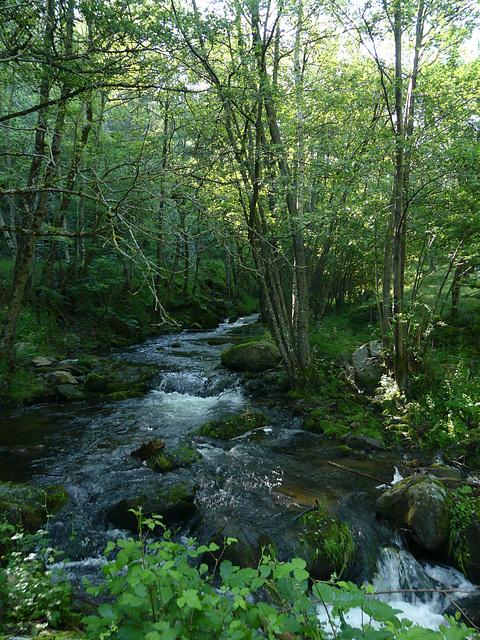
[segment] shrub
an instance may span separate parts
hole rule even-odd
[[[62,578],[61,574],[52,571],[50,567],[59,554],[49,544],[44,531],[40,530],[34,534],[26,534],[17,530],[11,525],[5,522],[0,525],[0,546],[5,552],[0,570],[0,611],[4,610],[3,627],[7,630],[27,631],[36,634],[48,628],[56,628],[75,618],[71,612],[71,585]]]
[[[397,617],[397,611],[371,597],[372,588],[361,589],[351,583],[341,582],[335,585],[316,581],[310,591],[310,579],[303,560],[296,558],[289,562],[280,562],[264,555],[256,568],[238,568],[228,560],[216,565],[212,573],[203,561],[205,555],[220,550],[216,544],[196,547],[191,539],[184,545],[174,541],[166,530],[159,541],[147,543],[146,534],[161,524],[157,516],[143,521],[138,511],[140,537],[137,541],[132,538],[107,544],[106,553],[114,558],[104,569],[106,584],[101,587],[90,587],[89,592],[96,595],[108,593],[110,599],[99,607],[98,614],[84,618],[87,638],[129,640],[202,640],[223,639],[242,640],[286,638],[362,638],[370,640],[402,639],[459,640],[472,636],[474,632],[453,618],[448,619],[452,627],[442,626],[438,632],[422,630]],[[351,628],[344,615],[355,606],[362,610],[362,629]],[[325,623],[320,623],[318,607],[324,608],[327,614]]]

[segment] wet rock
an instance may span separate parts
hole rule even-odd
[[[108,377],[99,373],[91,372],[87,377],[85,381],[85,388],[92,392],[97,393],[101,393],[105,392],[110,381]]]
[[[249,411],[248,410],[243,413],[229,418],[225,420],[212,421],[205,424],[200,428],[198,434],[220,439],[227,440],[240,436],[249,431],[263,427],[266,427],[269,423],[269,418],[264,413]]]
[[[153,439],[148,442],[143,444],[136,450],[130,453],[131,457],[137,458],[143,460],[147,460],[155,455],[165,447],[165,442],[158,439]]]
[[[75,401],[87,399],[87,395],[83,389],[78,387],[71,384],[61,384],[56,387],[56,392],[63,400],[68,401]]]
[[[265,395],[280,395],[286,393],[290,388],[290,384],[286,370],[282,366],[277,368],[260,373],[262,374],[247,373],[243,380],[244,388],[250,395],[258,397],[265,397]]]
[[[58,370],[47,374],[46,378],[49,383],[53,385],[74,385],[78,384],[78,381],[69,371]]]
[[[141,365],[117,361],[112,362],[104,362],[96,366],[94,370],[89,373],[85,381],[85,387],[89,392],[105,395],[117,394],[118,400],[127,397],[135,397],[139,394],[146,392],[150,387],[152,379],[156,372],[154,365]]]
[[[0,487],[0,511],[1,517],[6,519],[10,524],[22,526],[23,530],[30,533],[38,530],[47,519],[47,516],[55,514],[68,502],[68,494],[64,488],[58,485],[52,485],[44,489],[38,486],[11,482],[1,482]]]
[[[375,450],[386,450],[386,446],[380,438],[376,438],[367,436],[350,434],[346,434],[340,438],[347,446],[353,449],[362,449],[366,451]]]
[[[379,341],[373,341],[368,344],[363,345],[354,352],[352,359],[357,381],[360,387],[369,390],[373,390],[379,383],[383,373],[385,372],[384,361],[381,344]]]
[[[281,361],[281,356],[276,346],[268,342],[261,342],[251,342],[233,346],[224,351],[221,355],[221,361],[223,365],[232,369],[241,371],[260,372],[274,368],[279,365]]]
[[[30,458],[34,458],[43,455],[46,449],[46,445],[40,444],[38,445],[28,445],[24,446],[14,445],[8,448],[8,450],[14,453],[17,457]]]
[[[257,567],[261,559],[265,549],[273,549],[275,546],[273,541],[269,536],[264,533],[236,520],[230,520],[222,525],[212,537],[212,541],[219,546],[219,550],[210,554],[202,559],[211,565],[213,560],[218,561],[230,560],[233,565],[243,567]],[[232,538],[237,541],[227,545],[227,540]]]
[[[122,500],[109,510],[107,514],[107,520],[117,526],[134,532],[138,530],[137,518],[131,510],[138,510],[141,506],[143,519],[156,515],[162,516],[164,524],[168,527],[184,523],[191,519],[196,512],[195,497],[198,485],[190,481],[184,481],[147,489],[142,495]]]
[[[447,465],[435,464],[431,466],[426,468],[425,471],[431,475],[440,479],[445,480],[461,481],[463,478],[462,473],[457,469],[450,467]]]
[[[377,515],[392,524],[408,531],[417,544],[422,548],[431,552],[439,550],[447,540],[450,529],[450,511],[452,504],[452,499],[448,491],[441,482],[426,473],[399,482],[382,494],[377,501],[376,508]]]

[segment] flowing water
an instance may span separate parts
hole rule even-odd
[[[108,541],[127,534],[107,523],[106,512],[121,499],[141,495],[144,490],[173,479],[195,481],[199,487],[196,497],[197,515],[182,532],[206,543],[222,525],[234,523],[248,531],[261,531],[275,541],[281,558],[294,554],[298,531],[295,517],[319,500],[333,512],[349,522],[357,542],[358,560],[349,577],[359,582],[372,580],[379,591],[393,591],[421,584],[426,590],[441,585],[465,589],[454,569],[420,565],[374,517],[374,503],[377,493],[375,481],[327,464],[335,457],[336,443],[301,430],[301,420],[285,409],[269,408],[246,397],[239,375],[219,367],[221,351],[225,349],[232,329],[254,320],[250,317],[233,324],[224,323],[215,331],[166,335],[112,354],[123,361],[155,364],[159,372],[155,387],[145,397],[116,402],[77,403],[10,409],[0,414],[0,480],[35,483],[40,485],[61,484],[67,489],[71,501],[49,525],[52,541],[66,551],[70,561],[64,565],[72,577],[95,576],[103,560],[102,552]],[[201,460],[189,468],[162,475],[150,470],[129,454],[151,438],[165,440],[167,450],[182,443],[192,443],[202,454]],[[199,426],[208,421],[241,413],[247,406],[268,413],[271,424],[252,436],[241,437],[227,443],[194,436]],[[390,483],[395,473],[395,459],[390,452],[381,453],[373,460],[360,458],[342,459],[342,464]],[[395,606],[401,602],[408,618],[420,615],[420,623],[425,625],[426,615],[408,594],[395,594]],[[449,604],[444,598],[422,598],[422,604],[431,614],[434,627]]]

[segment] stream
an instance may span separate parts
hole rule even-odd
[[[104,559],[102,553],[108,541],[131,534],[108,525],[106,512],[121,499],[139,495],[147,488],[172,479],[198,483],[196,498],[197,514],[181,531],[181,535],[195,537],[201,543],[207,542],[227,522],[247,531],[262,532],[275,541],[281,560],[294,554],[297,535],[295,517],[315,503],[315,498],[350,525],[358,550],[356,562],[346,577],[360,584],[368,580],[379,592],[411,588],[455,588],[460,602],[462,589],[473,588],[456,569],[419,562],[404,548],[399,536],[376,521],[373,504],[380,491],[374,481],[329,465],[339,444],[301,429],[302,421],[287,410],[248,398],[241,384],[241,375],[220,367],[220,353],[227,347],[231,330],[255,320],[247,317],[233,323],[224,322],[216,330],[165,335],[113,353],[113,357],[130,362],[155,364],[159,371],[155,386],[145,397],[113,402],[53,404],[7,409],[0,413],[0,479],[42,485],[61,484],[67,489],[71,501],[49,524],[49,534],[54,544],[65,551],[68,561],[62,564],[70,580],[86,577],[95,582]],[[167,450],[183,443],[193,443],[203,457],[190,467],[161,475],[147,468],[129,454],[151,438],[165,440]],[[255,437],[242,436],[227,443],[194,435],[200,426],[210,420],[227,417],[244,411],[248,407],[268,414],[271,424]],[[439,595],[424,597],[397,594],[385,597],[407,617],[425,626],[437,629],[450,602]],[[370,458],[342,458],[342,464],[390,483],[400,454],[387,451]]]

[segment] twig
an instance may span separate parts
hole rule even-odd
[[[365,477],[379,483],[385,483],[382,479],[372,476],[368,474],[339,464],[331,461],[327,461],[327,464],[341,469],[360,476]]]
[[[296,516],[293,520],[293,522],[297,521],[300,517],[308,513],[316,510],[319,508],[319,504],[317,499],[315,499],[315,504],[306,509]]]

